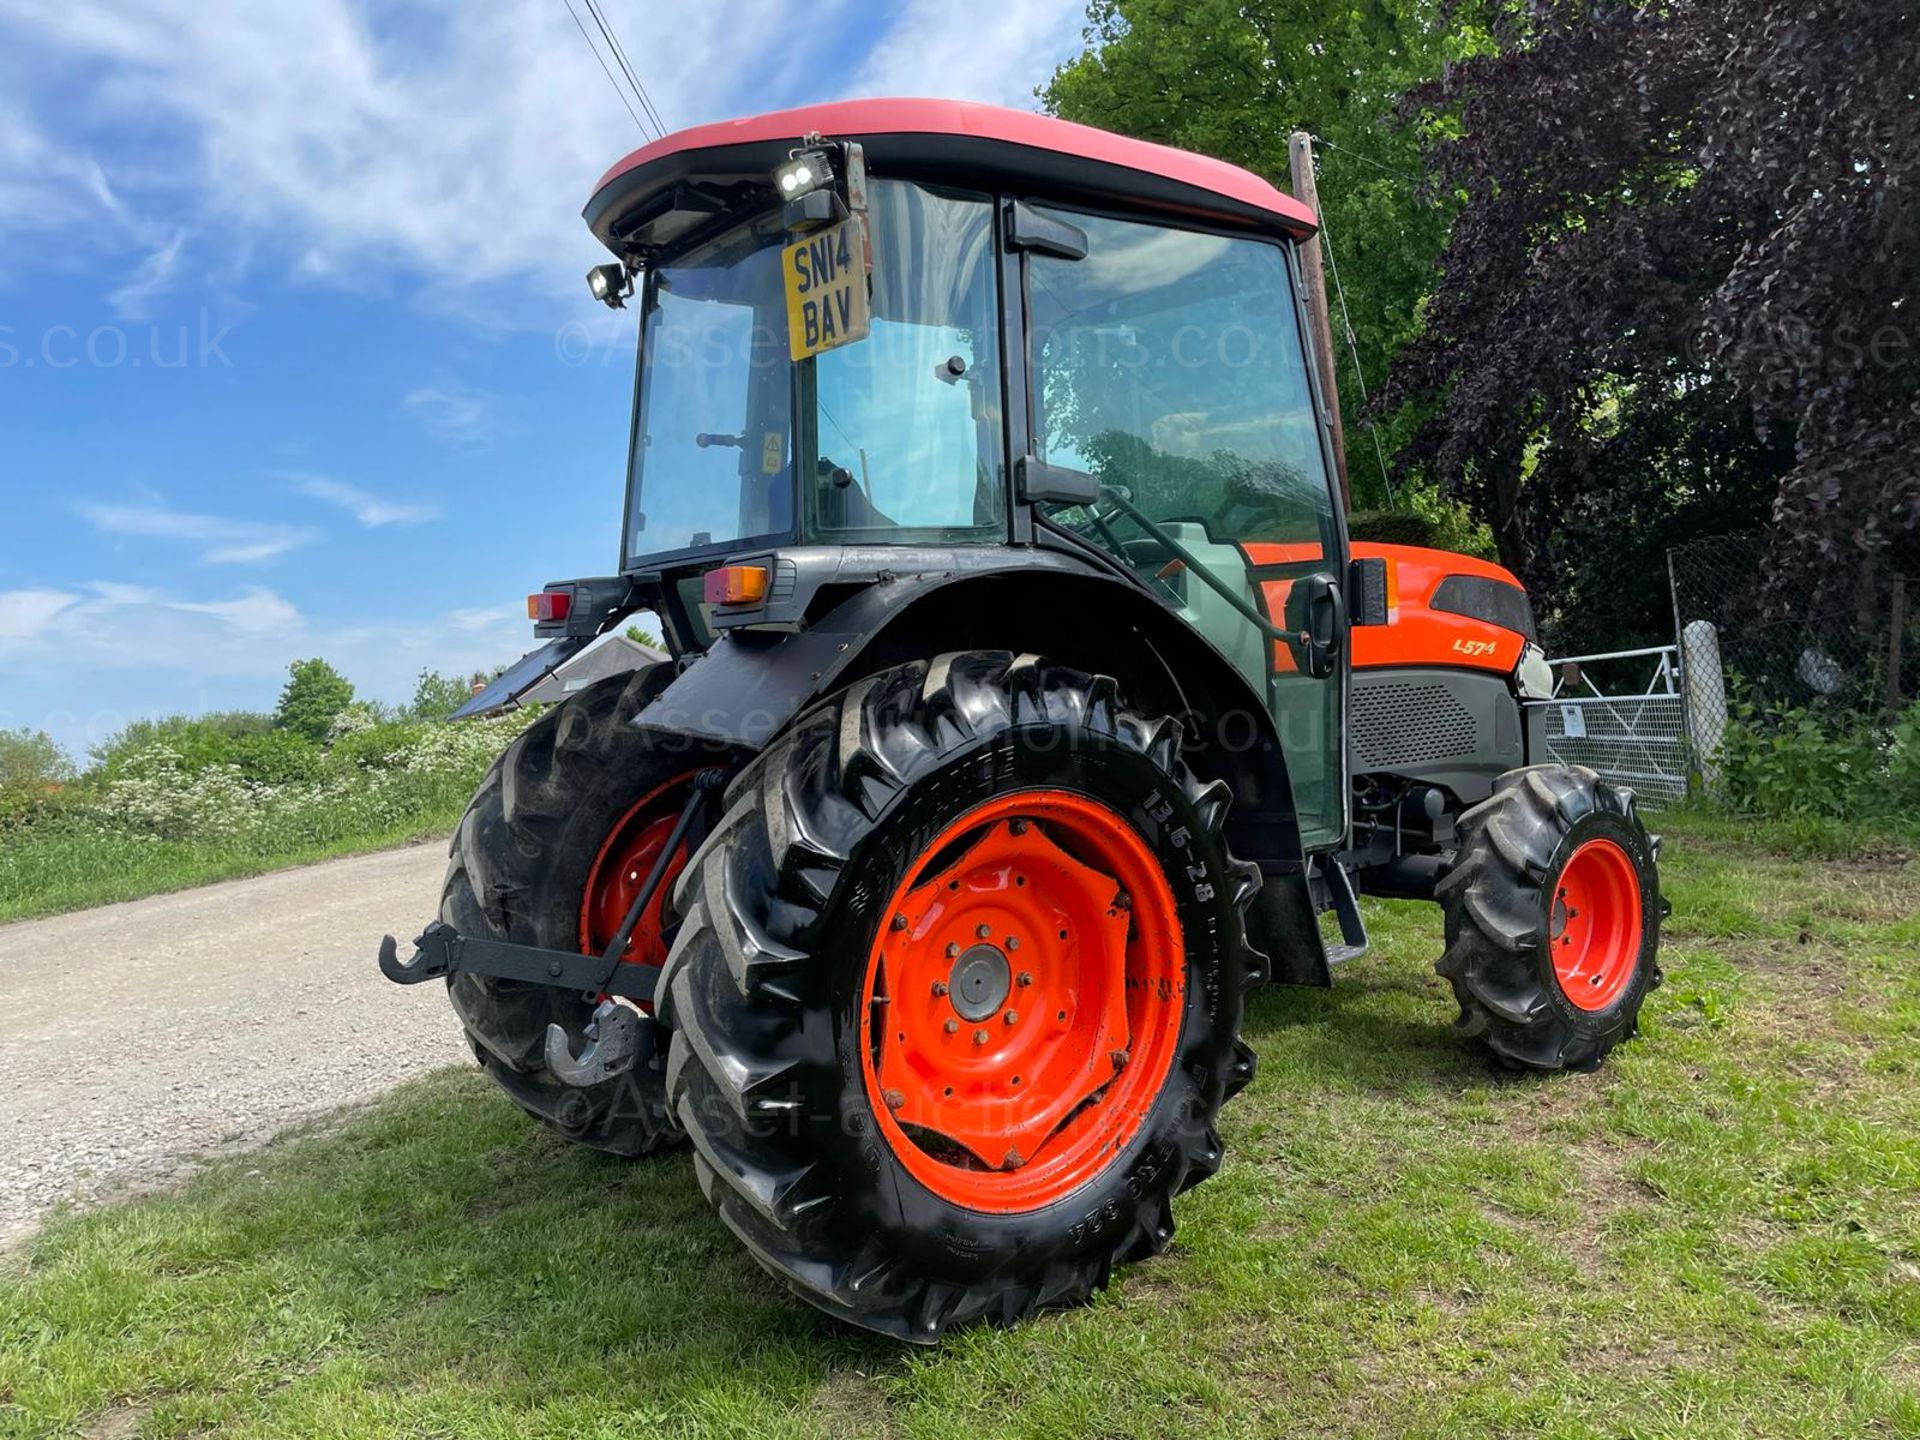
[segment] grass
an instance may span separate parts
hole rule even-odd
[[[410,843],[450,833],[458,821],[473,786],[456,794],[451,786],[444,801],[389,825],[345,827],[342,833],[320,837],[308,834],[263,839],[257,832],[220,841],[176,840],[118,833],[91,826],[49,826],[0,835],[0,924],[134,899]]]
[[[1097,1303],[1008,1332],[971,1330],[930,1351],[907,1350],[834,1325],[786,1298],[743,1254],[700,1199],[685,1154],[628,1165],[569,1148],[525,1121],[475,1073],[430,1076],[366,1113],[213,1170],[179,1192],[53,1222],[0,1273],[0,1433],[550,1436],[697,1434],[967,1436],[1920,1436],[1920,871],[1896,856],[1852,866],[1766,854],[1743,832],[1690,820],[1668,839],[1668,982],[1651,1000],[1642,1033],[1595,1076],[1507,1077],[1449,1035],[1434,913],[1420,906],[1374,908],[1375,951],[1326,992],[1270,991],[1256,1002],[1248,1026],[1263,1066],[1226,1118],[1227,1167],[1177,1205],[1180,1234],[1167,1256],[1126,1270]]]

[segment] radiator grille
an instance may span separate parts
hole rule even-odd
[[[1393,681],[1356,684],[1352,691],[1351,735],[1356,767],[1364,771],[1395,770],[1444,760],[1474,757],[1480,748],[1476,718],[1446,685],[1431,682]]]

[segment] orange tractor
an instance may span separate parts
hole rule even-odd
[[[672,661],[594,684],[539,716],[502,756],[458,827],[440,915],[405,959],[389,938],[380,965],[398,982],[444,979],[479,1061],[518,1104],[578,1142],[627,1155],[685,1142],[711,1204],[762,1265],[834,1316],[913,1341],[1087,1297],[1113,1269],[1169,1243],[1174,1198],[1222,1164],[1219,1109],[1255,1076],[1241,1024],[1248,993],[1267,980],[1319,985],[1367,943],[1357,893],[1437,899],[1461,1031],[1520,1067],[1591,1067],[1630,1032],[1657,971],[1657,852],[1626,790],[1548,759],[1530,700],[1550,690],[1525,591],[1498,566],[1432,550],[1349,543],[1304,316],[1300,246],[1315,216],[1258,177],[1220,162],[1033,115],[951,102],[871,101],[822,106],[675,133],[626,157],[597,186],[585,218],[614,258],[588,275],[595,298],[639,311],[638,365],[619,573],[546,585],[528,604],[542,645],[467,708],[499,707],[637,610],[658,615]]]

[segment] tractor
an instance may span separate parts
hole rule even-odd
[[[1241,1027],[1248,994],[1267,982],[1322,986],[1367,944],[1359,894],[1437,901],[1459,1033],[1515,1068],[1591,1068],[1628,1035],[1659,972],[1657,849],[1626,790],[1547,756],[1539,706],[1552,687],[1525,590],[1500,566],[1438,550],[1350,540],[1311,339],[1300,248],[1315,215],[1258,176],[1220,161],[1033,114],[941,100],[825,104],[672,133],[626,156],[599,181],[584,217],[613,258],[587,276],[594,298],[638,313],[638,354],[618,573],[548,584],[527,602],[539,646],[461,712],[499,709],[636,612],[657,615],[671,660],[594,683],[540,714],[505,750],[457,827],[439,915],[405,958],[389,936],[378,962],[399,983],[443,980],[478,1061],[516,1104],[574,1141],[626,1156],[686,1143],[704,1195],[757,1262],[834,1317],[914,1343],[1090,1297],[1114,1269],[1168,1246],[1175,1198],[1221,1166],[1220,1110],[1256,1073]]]

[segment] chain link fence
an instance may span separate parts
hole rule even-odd
[[[1591,767],[1655,804],[1683,800],[1696,783],[1710,790],[1718,783],[1717,759],[1737,703],[1744,701],[1765,709],[1795,707],[1830,716],[1889,722],[1920,695],[1920,535],[1880,556],[1865,558],[1855,573],[1782,583],[1769,572],[1769,536],[1756,532],[1703,538],[1668,549],[1668,579],[1676,628],[1674,646],[1554,659],[1555,697],[1544,703],[1548,750],[1559,761]]]
[[[1703,621],[1715,626],[1722,663],[1741,691],[1769,705],[1793,705],[1863,715],[1896,713],[1920,689],[1920,649],[1911,632],[1920,595],[1920,541],[1857,562],[1856,570],[1825,585],[1818,576],[1791,585],[1771,579],[1767,563],[1769,541],[1764,533],[1702,538],[1668,550],[1677,634],[1684,635],[1689,624]]]
[[[1698,539],[1669,549],[1668,556],[1681,674],[1698,682],[1690,724],[1696,766],[1707,784],[1714,780],[1713,760],[1736,699],[1767,708],[1797,707],[1834,716],[1890,721],[1920,694],[1920,637],[1913,632],[1920,601],[1920,536],[1880,555],[1860,559],[1853,573],[1785,583],[1772,576],[1768,562],[1769,536],[1757,532]]]

